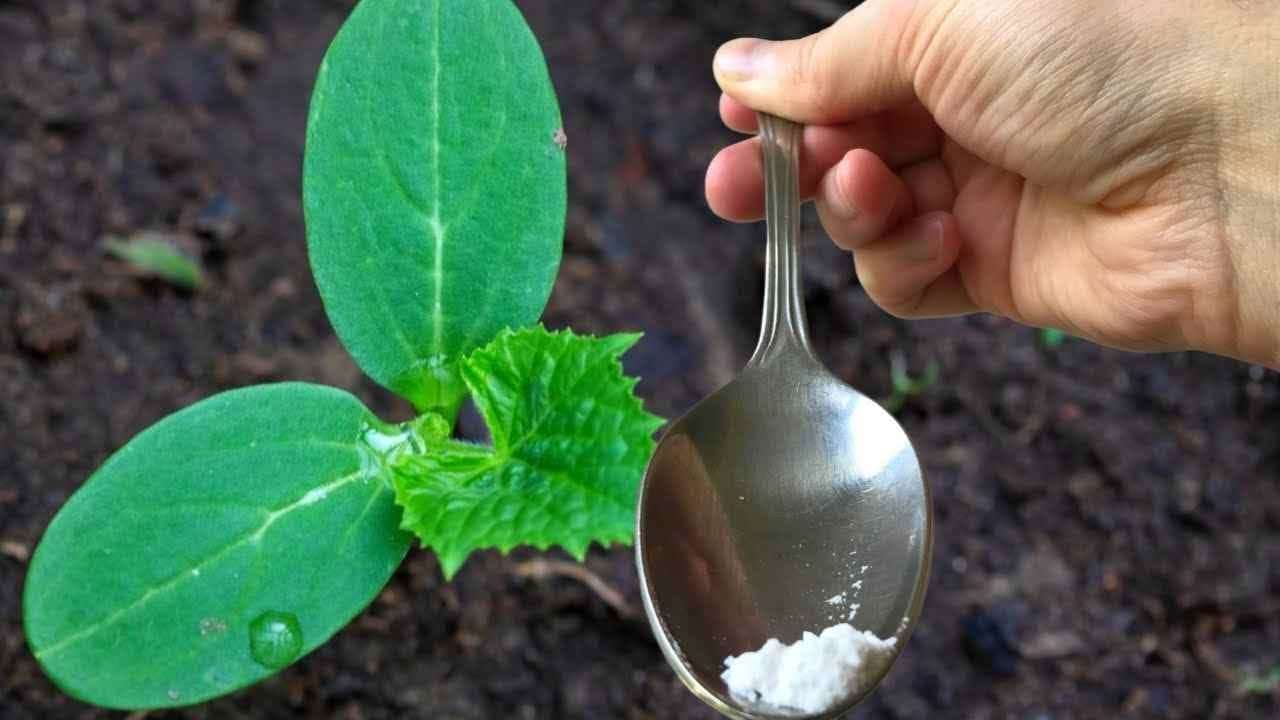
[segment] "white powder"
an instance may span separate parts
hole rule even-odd
[[[763,703],[776,708],[812,713],[827,712],[862,690],[882,674],[893,655],[897,638],[882,639],[868,631],[858,631],[845,622],[823,630],[819,636],[806,631],[801,640],[791,645],[784,645],[776,639],[769,639],[760,650],[726,658],[722,677],[734,698],[753,703]]]

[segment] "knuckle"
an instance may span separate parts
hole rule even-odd
[[[867,228],[855,210],[852,214],[846,209],[833,206],[828,200],[816,199],[815,204],[819,220],[826,233],[834,244],[845,251],[854,252],[876,239],[872,229]]]

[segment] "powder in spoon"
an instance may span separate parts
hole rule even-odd
[[[858,631],[846,622],[828,627],[818,635],[806,631],[800,641],[787,646],[776,639],[770,639],[757,651],[726,658],[722,677],[734,697],[744,701],[808,713],[821,713],[834,708],[855,694],[861,692],[881,675],[893,656],[897,638],[881,639],[869,631]]]

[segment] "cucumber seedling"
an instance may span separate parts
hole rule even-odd
[[[661,420],[645,411],[619,361],[639,335],[594,338],[537,326],[559,267],[566,207],[564,135],[554,90],[538,43],[512,0],[362,0],[338,34],[320,67],[309,118],[304,169],[304,205],[312,272],[338,337],[369,377],[412,402],[420,414],[408,423],[384,423],[348,392],[311,384],[287,383],[228,391],[178,412],[139,434],[110,458],[54,517],[32,559],[24,593],[24,624],[30,648],[52,681],[79,700],[111,708],[151,709],[200,703],[267,678],[328,640],[380,593],[415,538],[436,553],[446,578],[476,549],[559,546],[581,559],[590,544],[630,541],[637,487]],[[491,447],[452,439],[459,406],[469,396],[489,426]]]
[[[890,367],[892,394],[882,403],[886,409],[895,413],[903,409],[909,400],[922,395],[938,383],[940,376],[940,367],[936,360],[930,360],[921,376],[913,377],[908,373],[906,357],[901,350],[893,350],[890,355]]]

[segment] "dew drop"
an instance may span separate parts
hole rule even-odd
[[[303,635],[298,619],[294,614],[275,611],[268,611],[257,616],[250,624],[250,653],[256,663],[273,670],[283,668],[295,660],[301,653],[303,646]]]

